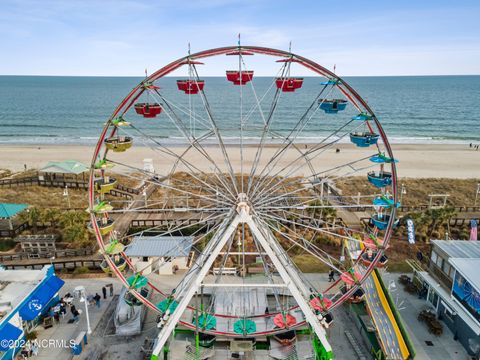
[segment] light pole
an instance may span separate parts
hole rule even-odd
[[[79,286],[75,287],[74,292],[74,293],[77,298],[78,298],[80,302],[84,302],[85,304],[85,308],[87,324],[87,334],[91,334],[92,332],[90,325],[89,313],[88,308],[88,302],[86,296],[86,291],[84,286]]]
[[[402,183],[401,185],[400,198],[400,204],[402,204],[403,195],[406,195],[407,193],[405,184]]]
[[[477,187],[475,197],[474,207],[475,206],[477,205],[478,196],[480,193],[480,183],[477,183]]]
[[[68,208],[71,208],[71,205],[69,195],[68,188],[66,185],[63,192],[63,196],[66,197],[68,206]]]

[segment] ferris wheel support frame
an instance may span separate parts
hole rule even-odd
[[[167,317],[164,322],[156,339],[152,353],[152,359],[157,359],[191,300],[202,284],[204,279],[217,257],[233,234],[239,224],[243,223],[248,225],[254,237],[258,240],[259,244],[271,260],[283,281],[285,285],[291,293],[302,311],[306,320],[314,330],[315,334],[327,352],[331,352],[332,350],[327,338],[325,329],[320,322],[319,318],[313,311],[308,303],[308,295],[309,291],[295,269],[286,262],[285,251],[279,247],[269,229],[260,223],[256,222],[250,213],[250,209],[244,202],[240,202],[237,208],[237,213],[225,230],[217,238],[213,238],[212,241],[215,245],[213,250],[200,268],[197,275],[189,286],[186,292],[172,315],[167,313]]]

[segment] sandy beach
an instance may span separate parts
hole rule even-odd
[[[468,145],[443,145],[399,144],[393,146],[395,157],[399,160],[398,169],[398,177],[423,178],[480,178],[480,152],[469,148]],[[93,146],[59,145],[43,145],[15,146],[0,146],[0,168],[21,171],[26,163],[28,169],[39,169],[49,161],[57,161],[74,159],[90,165],[93,150]],[[159,152],[154,152],[148,147],[134,146],[125,153],[112,153],[111,159],[137,167],[142,168],[143,158],[152,158],[157,172],[162,173],[172,165],[172,158]],[[371,155],[373,151],[372,149],[360,149],[348,144],[337,145],[341,152],[336,153],[335,149],[329,149],[311,161],[316,169],[326,169]],[[188,156],[188,160],[206,172],[211,171],[212,166],[200,153],[196,152]],[[236,169],[240,161],[240,152],[238,147],[229,147],[228,152],[232,163]],[[249,170],[256,151],[254,147],[244,148],[245,167]],[[217,164],[223,164],[223,160],[219,149],[207,148]],[[287,164],[297,157],[298,153],[292,150],[282,158],[282,164]],[[262,159],[268,159],[274,152],[277,147],[272,145],[264,149]],[[179,154],[184,148],[176,147],[170,148]],[[295,175],[298,175],[307,169],[302,169]],[[122,171],[119,166],[114,171]]]

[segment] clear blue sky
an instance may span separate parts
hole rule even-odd
[[[309,57],[328,67],[336,63],[339,75],[387,75],[480,74],[480,1],[408,0],[399,1],[381,0],[306,1],[302,0],[198,0],[155,1],[139,0],[0,0],[0,74],[67,75],[142,75],[145,68],[153,70],[186,54],[188,41],[192,44],[192,51],[235,44],[237,33],[242,33],[242,44],[265,46],[287,49],[289,41],[293,42],[293,52]]]

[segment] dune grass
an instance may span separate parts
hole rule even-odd
[[[402,205],[407,206],[429,204],[429,194],[448,194],[450,195],[447,201],[447,205],[456,206],[474,206],[475,192],[480,179],[460,179],[438,178],[412,179],[414,178],[401,178],[398,182],[398,188],[400,192],[401,184],[404,184],[407,192],[402,198]],[[342,191],[342,195],[347,196],[357,196],[358,193],[365,194],[371,194],[379,191],[369,183],[366,177],[351,177],[337,180],[335,185]],[[443,199],[437,199],[437,203],[442,202],[443,205]]]

